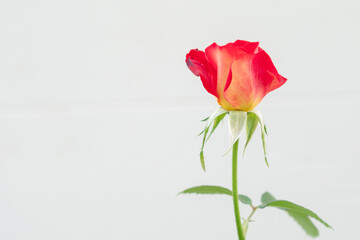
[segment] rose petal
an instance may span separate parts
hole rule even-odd
[[[186,56],[186,63],[188,67],[196,76],[200,76],[200,78],[202,82],[205,89],[211,94],[217,97],[216,88],[217,83],[216,78],[216,73],[214,69],[211,65],[209,65],[206,57],[204,52],[196,49],[192,49]]]
[[[253,59],[252,64],[252,68],[253,76],[255,80],[254,83],[256,91],[256,95],[262,99],[266,94],[278,88],[284,84],[288,80],[281,76],[277,71],[271,59],[268,54],[264,51],[260,51]]]
[[[224,90],[224,97],[232,106],[238,110],[246,111],[250,111],[254,100],[254,89],[253,80],[251,72],[251,65],[252,59],[254,55],[252,54],[243,53],[242,55],[238,55],[236,59],[234,59],[231,68],[232,77],[228,81],[226,85],[227,86]]]
[[[251,42],[240,40],[238,40],[233,43],[234,48],[235,47],[237,47],[248,53],[257,53],[259,48],[259,42]]]
[[[235,110],[226,100],[223,95],[224,89],[229,75],[230,69],[232,62],[232,58],[231,52],[228,48],[232,46],[229,44],[221,47],[214,43],[205,49],[205,53],[210,65],[214,68],[217,73],[217,84],[216,88],[218,99],[219,104],[223,107],[228,110]]]

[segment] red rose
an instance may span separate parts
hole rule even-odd
[[[220,105],[225,109],[231,111],[237,110],[246,111],[251,111],[262,100],[265,95],[273,90],[278,88],[284,84],[287,79],[283,77],[278,73],[269,56],[264,50],[260,48],[258,42],[250,42],[238,40],[233,43],[229,43],[224,46],[219,46],[215,43],[206,48],[204,52],[196,49],[191,50],[186,56],[186,62],[188,67],[196,76],[200,76],[203,85],[208,92],[216,97]]]

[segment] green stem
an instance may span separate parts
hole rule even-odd
[[[253,207],[252,205],[252,211],[250,215],[249,216],[246,221],[250,221],[252,216],[253,216],[255,212],[257,209],[257,207]]]
[[[232,188],[233,198],[234,210],[236,222],[237,231],[239,240],[245,240],[245,237],[242,229],[240,213],[239,204],[238,194],[237,177],[237,168],[238,148],[239,140],[238,140],[234,143],[233,147],[232,158]]]

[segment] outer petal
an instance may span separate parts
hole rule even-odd
[[[224,89],[224,93],[223,94],[225,99],[231,106],[237,110],[250,111],[260,102],[267,93],[279,87],[285,83],[286,79],[279,74],[276,69],[267,53],[260,48],[257,43],[242,41],[238,40],[232,45],[232,49],[228,50],[232,52],[233,61],[230,69],[231,77],[229,77]]]
[[[216,71],[217,75],[217,85],[216,89],[218,97],[218,101],[220,105],[224,108],[228,110],[235,110],[231,105],[224,97],[224,91],[226,83],[231,80],[231,73],[230,69],[233,61],[232,43],[230,43],[224,46],[219,46],[215,43],[214,43],[205,49],[205,53],[208,59],[210,64],[213,66]]]
[[[217,97],[216,87],[217,83],[216,78],[216,73],[213,67],[209,64],[204,52],[196,49],[192,49],[186,56],[186,63],[188,67],[196,76],[200,76],[202,82],[205,89],[211,94]]]
[[[281,76],[277,71],[271,59],[268,54],[264,51],[260,51],[253,59],[252,64],[252,72],[254,81],[255,95],[254,103],[252,107],[253,108],[261,101],[266,94],[282,86],[287,80],[287,79]]]
[[[240,40],[238,40],[233,43],[233,46],[239,48],[245,52],[250,54],[255,53],[257,53],[259,50],[259,42],[251,42]]]
[[[233,63],[231,67],[232,77],[228,82],[224,91],[224,97],[235,109],[243,111],[250,111],[254,101],[254,92],[255,92],[251,70],[251,65],[254,54],[250,54],[243,52],[242,54],[237,56],[237,58],[233,60]]]

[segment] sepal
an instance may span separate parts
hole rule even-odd
[[[247,113],[246,128],[246,142],[244,147],[243,154],[245,153],[246,148],[252,137],[257,127],[259,121],[258,117],[255,113],[251,112],[249,112]]]
[[[229,116],[229,130],[231,139],[230,150],[234,144],[239,138],[246,124],[247,116],[247,112],[241,111],[230,111]]]
[[[265,135],[267,135],[267,130],[264,122],[263,117],[260,111],[256,109],[251,112],[254,113],[256,115],[261,126],[261,136],[263,148],[264,153],[265,161],[268,167],[269,167],[269,165],[267,159],[267,155],[265,139]]]
[[[221,122],[228,112],[228,111],[222,108],[219,108],[213,112],[209,117],[201,121],[207,121],[204,129],[199,135],[203,134],[203,139],[200,154],[200,159],[202,168],[205,172],[205,166],[204,153],[203,151],[205,144],[208,140],[219,124]],[[213,124],[213,126],[210,132],[210,134],[209,132],[211,124]],[[208,132],[209,134],[209,136],[208,137]]]

